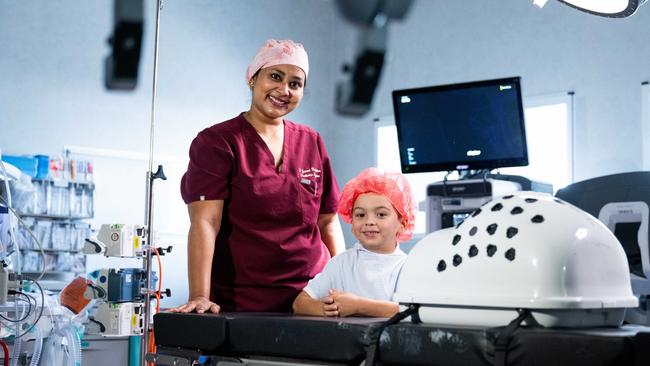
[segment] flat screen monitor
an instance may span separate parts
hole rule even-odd
[[[528,158],[520,83],[520,76],[498,79],[393,91],[392,95],[402,171],[406,173],[460,170],[491,170],[496,168],[528,165]]]

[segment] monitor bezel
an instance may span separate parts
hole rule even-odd
[[[403,173],[438,172],[450,171],[487,170],[509,167],[526,166],[529,164],[528,155],[528,150],[526,138],[523,102],[521,88],[521,77],[511,77],[476,81],[441,85],[415,88],[394,90],[392,93],[392,98],[398,142],[401,169]],[[519,113],[519,120],[523,151],[523,156],[514,158],[504,159],[494,159],[479,161],[462,161],[427,163],[417,164],[413,165],[405,164],[408,160],[405,151],[401,148],[403,145],[401,127],[402,122],[399,113],[398,102],[402,96],[450,90],[465,89],[476,87],[503,84],[505,83],[516,84],[517,98]]]

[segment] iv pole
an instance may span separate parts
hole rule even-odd
[[[143,248],[143,266],[146,276],[144,294],[144,324],[143,335],[141,339],[140,360],[140,364],[143,366],[147,365],[145,358],[148,351],[150,337],[151,299],[151,264],[155,249],[153,246],[153,183],[156,178],[166,179],[162,170],[162,166],[158,166],[157,172],[153,174],[154,135],[155,113],[155,107],[157,84],[157,72],[159,40],[160,12],[162,9],[162,0],[157,0],[156,20],[154,50],[153,76],[150,131],[149,154],[149,164],[147,174],[145,218],[146,236],[146,244]]]

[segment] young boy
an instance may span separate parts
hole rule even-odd
[[[345,185],[339,203],[338,212],[344,221],[352,224],[352,231],[358,241],[354,247],[332,258],[321,273],[311,280],[294,301],[293,308],[296,314],[339,317],[354,315],[377,317],[390,317],[399,311],[398,304],[391,301],[399,273],[407,256],[398,247],[398,242],[408,241],[413,233],[416,209],[410,187],[405,177],[398,173],[385,173],[375,168],[367,168]]]

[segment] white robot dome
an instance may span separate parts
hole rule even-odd
[[[431,306],[491,309],[505,309],[524,308],[552,311],[565,309],[622,309],[613,319],[608,315],[607,325],[616,325],[624,307],[637,307],[637,300],[631,290],[629,270],[624,250],[614,235],[598,220],[572,205],[545,193],[531,192],[518,192],[489,201],[474,212],[456,227],[436,231],[423,238],[410,252],[399,278],[395,299],[401,303],[418,303]],[[563,320],[556,317],[546,321],[546,325],[562,325]],[[494,322],[488,319],[477,324],[500,325],[501,319]]]

